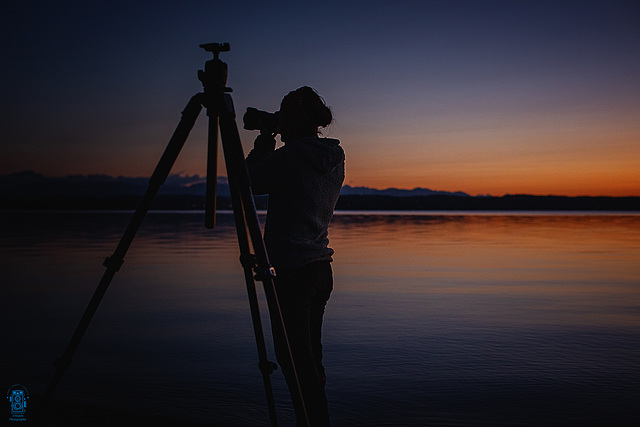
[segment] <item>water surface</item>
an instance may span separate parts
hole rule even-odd
[[[394,425],[637,425],[640,418],[640,280],[640,215],[629,214],[345,213],[336,215],[329,231],[335,253],[335,290],[327,309],[324,337],[327,389],[334,426]],[[98,403],[111,407],[223,425],[269,425],[232,217],[221,213],[215,231],[203,229],[201,212],[155,212],[149,213],[56,393],[56,398]],[[102,260],[112,253],[132,214],[127,212],[0,212],[0,287],[3,319],[0,385],[24,384],[32,394],[42,393],[53,371],[51,360],[62,353],[103,272]],[[286,388],[279,372],[272,376],[281,424],[293,423]]]

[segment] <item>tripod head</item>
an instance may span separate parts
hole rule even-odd
[[[204,50],[208,52],[212,52],[214,55],[214,59],[218,59],[219,52],[230,51],[230,47],[229,43],[208,43],[206,44],[201,44],[200,47],[204,49]]]
[[[222,92],[232,92],[231,88],[225,87],[228,73],[227,68],[227,64],[219,59],[219,53],[229,51],[230,47],[229,43],[209,43],[200,45],[205,51],[213,53],[214,57],[213,59],[206,62],[204,70],[198,70],[198,78],[203,84],[206,93],[213,91]]]

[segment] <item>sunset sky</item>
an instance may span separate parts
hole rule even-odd
[[[230,42],[231,51],[220,56],[229,66],[229,82],[239,117],[249,105],[274,112],[286,93],[304,84],[316,88],[333,110],[336,121],[324,134],[341,140],[347,154],[347,185],[381,188],[427,187],[436,190],[498,195],[522,193],[534,194],[640,196],[640,1],[595,1],[470,1],[277,1],[22,1],[9,2],[0,7],[0,29],[3,37],[0,148],[0,175],[27,170],[50,176],[101,174],[131,176],[150,176],[190,97],[202,89],[196,73],[212,55],[198,48],[202,42]],[[205,175],[207,119],[203,113],[172,172]],[[240,131],[246,153],[251,148],[255,132]]]

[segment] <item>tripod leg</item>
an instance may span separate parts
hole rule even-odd
[[[250,247],[246,228],[245,213],[241,202],[240,195],[235,186],[230,184],[232,202],[240,252],[240,258],[243,268],[251,312],[253,327],[258,350],[259,362],[259,368],[262,374],[265,389],[270,420],[273,427],[278,425],[274,399],[270,376],[277,367],[275,363],[269,361],[268,359],[256,290],[254,278],[253,274],[255,266],[255,258],[250,252]]]
[[[270,265],[263,239],[251,189],[248,171],[246,165],[240,139],[235,120],[235,115],[232,98],[229,94],[224,94],[224,101],[220,107],[221,111],[220,118],[220,129],[227,170],[229,185],[234,187],[238,193],[244,214],[245,219],[255,254],[258,267],[258,273],[264,287],[272,325],[278,330],[286,342],[295,380],[295,388],[292,392],[300,397],[307,425],[309,425],[308,417],[295,366],[288,340],[273,281],[274,271]]]
[[[229,183],[235,223],[240,253],[240,260],[243,268],[250,307],[252,319],[253,328],[257,346],[259,361],[259,368],[262,374],[270,420],[273,427],[278,425],[275,403],[270,376],[277,367],[275,363],[269,361],[268,359],[254,278],[254,269],[256,265],[255,257],[251,253],[246,226],[245,212],[236,180],[231,179]],[[215,124],[220,124],[218,119]],[[230,159],[226,155],[225,160]]]
[[[205,209],[205,227],[211,229],[215,227],[216,211],[217,174],[218,148],[218,135],[219,121],[218,114],[208,109],[207,114],[209,117],[208,139],[207,170]]]
[[[43,415],[63,374],[71,364],[72,358],[115,274],[124,262],[124,257],[133,240],[140,225],[160,187],[165,181],[191,130],[201,110],[202,94],[197,94],[190,100],[182,114],[182,117],[150,180],[149,185],[139,205],[112,256],[107,258],[104,263],[106,270],[83,315],[63,355],[56,359],[54,363],[56,370],[46,389],[37,418],[37,422],[42,420]]]

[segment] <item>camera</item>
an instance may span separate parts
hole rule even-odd
[[[264,111],[262,111],[252,107],[248,107],[243,117],[244,129],[249,130],[260,130],[261,132],[274,134],[278,132],[279,122],[279,112],[271,113]]]
[[[13,390],[9,398],[11,405],[11,410],[12,414],[23,414],[26,410],[26,403],[23,390]]]

